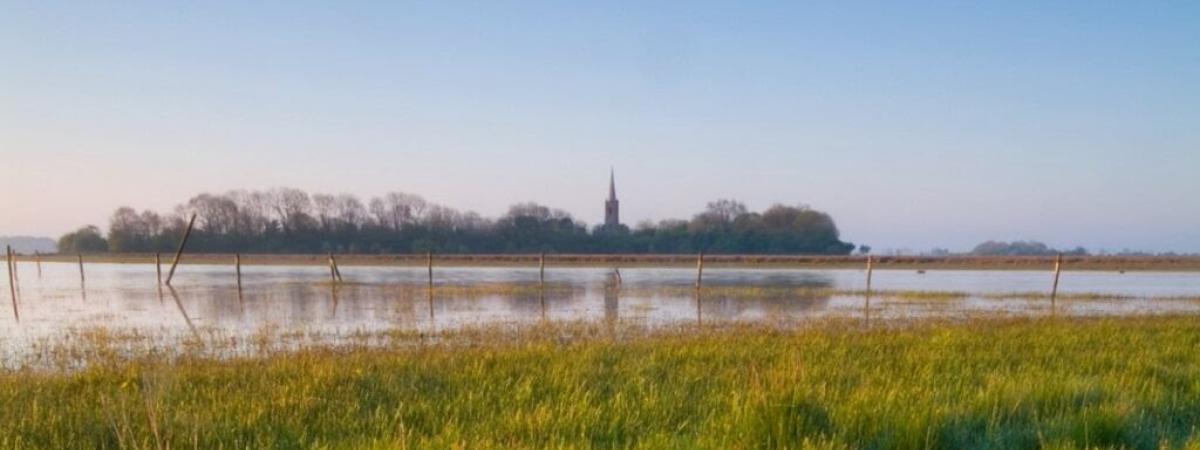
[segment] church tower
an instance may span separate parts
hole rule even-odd
[[[610,183],[609,196],[605,203],[605,213],[604,228],[612,228],[620,225],[619,214],[619,202],[616,196],[615,189],[615,181],[614,172],[610,168]]]

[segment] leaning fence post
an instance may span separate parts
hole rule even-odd
[[[84,265],[83,258],[81,253],[77,253],[77,257],[80,274],[81,282],[81,286],[86,282],[85,278]]]
[[[155,257],[156,271],[158,284],[161,286],[163,283],[161,265],[161,253],[156,252]]]
[[[337,273],[332,253],[330,252],[327,257],[328,264],[330,273],[331,284],[337,284],[338,282]]]
[[[13,270],[13,254],[10,246],[6,246],[6,257],[8,273],[8,277],[10,288],[10,294],[14,316],[15,320],[19,321],[19,314],[18,310]]]
[[[193,213],[190,218],[188,225],[182,238],[179,245],[167,277],[165,284],[170,286],[172,279],[182,255],[193,228],[196,217],[196,214]]]
[[[337,281],[339,284],[345,282],[340,272],[340,268],[336,260],[336,257],[331,254],[330,256],[332,263],[334,272],[337,278]]]
[[[1053,303],[1056,299],[1059,282],[1063,260],[1062,253],[1058,253],[1055,260],[1054,278],[1052,290],[1051,295],[1051,302]]]
[[[704,261],[704,256],[703,252],[699,252],[697,260],[697,275],[695,285],[696,289],[700,289],[702,286],[702,280]]]
[[[13,279],[19,291],[20,280],[19,277],[19,267],[17,259],[17,252],[10,249],[11,261],[11,267]]]

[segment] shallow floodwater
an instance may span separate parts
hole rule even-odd
[[[44,263],[40,277],[34,263],[19,264],[18,321],[13,313],[7,291],[0,306],[0,342],[10,349],[67,332],[96,327],[167,336],[215,331],[234,336],[248,336],[266,327],[283,332],[293,331],[335,336],[386,330],[442,331],[466,326],[531,324],[540,321],[620,321],[656,326],[695,323],[768,321],[782,323],[832,317],[862,318],[866,321],[921,318],[959,318],[977,315],[1120,315],[1200,312],[1200,273],[1108,272],[1063,272],[1060,293],[1094,293],[1135,297],[1121,300],[1060,300],[1052,306],[1046,299],[994,298],[995,294],[1018,292],[1048,292],[1054,276],[1048,271],[947,271],[876,270],[872,288],[887,291],[955,291],[969,294],[961,298],[923,300],[843,295],[754,296],[717,289],[697,295],[687,287],[696,281],[694,268],[621,268],[621,289],[616,289],[612,268],[547,268],[547,283],[552,287],[541,297],[537,293],[538,268],[436,267],[433,298],[420,288],[428,277],[424,267],[342,267],[346,283],[334,290],[328,282],[328,268],[309,266],[245,266],[239,295],[233,266],[180,265],[172,289],[159,289],[153,264],[86,264],[86,281],[81,283],[76,264]],[[704,283],[706,287],[812,287],[824,291],[861,291],[865,286],[864,270],[760,269],[705,268]],[[523,286],[527,289],[464,292],[450,287],[495,286],[500,284]]]

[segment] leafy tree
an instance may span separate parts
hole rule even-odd
[[[87,253],[104,252],[108,250],[108,242],[101,235],[99,228],[92,225],[88,225],[74,232],[68,233],[61,237],[58,243],[58,251],[61,253]]]
[[[1052,248],[1041,242],[1035,241],[1018,241],[1009,242],[999,241],[986,241],[976,246],[971,253],[975,255],[1008,256],[1050,256],[1061,252]],[[1072,250],[1063,252],[1064,254],[1079,255],[1087,255],[1088,251],[1080,246]]]

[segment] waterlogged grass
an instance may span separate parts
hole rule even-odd
[[[363,346],[316,347],[234,360],[185,355],[168,360],[152,354],[130,355],[94,350],[79,352],[91,358],[84,369],[64,372],[9,367],[0,377],[0,448],[510,448],[515,447],[766,448],[1200,448],[1200,321],[1191,316],[1102,319],[978,319],[954,323],[906,323],[865,330],[858,322],[830,322],[786,330],[763,326],[656,330],[585,324],[547,326],[526,330],[472,330],[437,336],[407,335],[382,348]],[[72,344],[105,347],[107,340]]]

